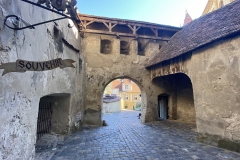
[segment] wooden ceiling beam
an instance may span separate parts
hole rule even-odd
[[[161,40],[165,41],[169,41],[170,39],[171,38],[159,37],[152,36],[138,35],[126,33],[112,32],[97,30],[88,29],[84,29],[79,32],[90,33],[100,34],[111,35],[119,36],[128,37],[139,38],[148,39]]]
[[[103,23],[103,22],[107,23],[111,23],[115,24],[124,25],[128,26],[128,25],[132,26],[141,27],[148,28],[152,28],[164,30],[169,31],[179,31],[180,29],[180,28],[168,26],[164,27],[166,26],[164,26],[154,24],[152,25],[148,24],[144,24],[136,22],[137,23],[131,22],[129,22],[121,20],[117,21],[118,20],[113,20],[103,19],[88,17],[80,16],[80,19],[84,21],[85,20],[97,22],[99,22]]]

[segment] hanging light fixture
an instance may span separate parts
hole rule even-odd
[[[52,7],[59,11],[65,11],[66,9],[66,0],[51,0],[51,3]]]

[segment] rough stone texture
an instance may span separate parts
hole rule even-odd
[[[58,68],[50,71],[38,72],[10,73],[0,78],[0,109],[1,107],[0,119],[1,123],[0,128],[0,159],[33,159],[35,152],[36,135],[39,101],[41,97],[51,94],[68,93],[71,97],[69,106],[64,106],[69,108],[68,133],[75,130],[76,114],[82,111],[82,101],[81,97],[83,92],[82,85],[84,83],[82,79],[84,72],[79,70],[79,59],[81,58],[84,63],[84,59],[80,55],[60,42],[56,43],[56,40],[53,34],[54,23],[50,23],[35,27],[36,29],[32,30],[28,29],[17,31],[12,30],[3,25],[4,18],[8,15],[13,14],[20,16],[25,20],[31,23],[35,23],[57,18],[56,14],[47,11],[42,9],[20,1],[10,0],[0,0],[0,63],[14,62],[18,59],[21,59],[33,61],[44,61],[58,58],[67,59],[67,58],[75,60],[76,69],[70,68],[60,69]],[[57,22],[60,33],[67,41],[77,48],[79,48],[80,40],[78,33],[75,27],[71,28],[66,27],[72,21],[66,20]],[[59,49],[59,43],[64,48]],[[1,75],[4,70],[0,70]]]
[[[177,81],[177,118],[179,120],[192,122],[196,123],[196,112],[194,107],[194,103],[193,92],[191,81],[188,77],[183,74],[180,74]]]
[[[156,98],[159,93],[159,87],[151,83],[150,75],[148,70],[144,67],[148,62],[149,57],[150,57],[159,50],[159,43],[152,41],[149,42],[145,50],[145,56],[141,56],[137,55],[138,53],[137,41],[131,38],[126,38],[122,37],[118,39],[114,36],[106,36],[94,34],[85,34],[85,35],[82,41],[82,53],[86,61],[86,83],[85,87],[86,91],[85,98],[85,110],[84,123],[94,125],[100,125],[101,121],[101,110],[102,106],[101,102],[103,92],[108,83],[115,79],[120,78],[127,78],[134,81],[138,85],[141,90],[142,106],[142,122],[147,122],[159,119],[156,110],[157,103]],[[101,39],[108,39],[112,41],[112,50],[110,54],[104,54],[100,53]],[[124,40],[130,43],[130,51],[129,55],[120,54],[120,40]]]
[[[187,54],[185,56],[179,57],[168,62],[169,63],[160,64],[158,68],[153,68],[151,72],[152,78],[169,74],[182,73],[187,74],[190,78],[193,86],[194,104],[196,112],[196,120],[198,133],[208,136],[209,135],[215,135],[219,137],[212,145],[217,145],[219,140],[225,140],[234,142],[239,144],[240,140],[240,121],[239,123],[240,115],[239,96],[240,88],[239,90],[240,74],[239,58],[240,46],[239,48],[240,39],[239,35],[231,38],[226,39],[216,42]],[[206,142],[211,144],[212,138],[209,138],[210,140]]]

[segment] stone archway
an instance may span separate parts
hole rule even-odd
[[[178,74],[166,75],[168,76],[157,77],[153,79],[153,83],[158,84],[158,85],[161,89],[162,87],[160,95],[169,95],[168,98],[168,108],[169,106],[168,113],[169,119],[179,120],[183,121],[196,123],[196,113],[194,105],[193,87],[190,79],[186,74],[180,73],[176,73]]]
[[[138,84],[133,81],[137,81],[128,78],[125,78],[119,77],[121,78],[116,78],[112,80],[109,82],[108,83],[104,89],[103,96],[102,98],[103,102],[101,106],[102,113],[108,113],[120,111],[123,109],[134,110],[137,108],[139,108],[136,110],[141,110],[141,90]],[[111,112],[110,105],[113,110]],[[120,107],[116,107],[117,104]],[[114,101],[115,103],[115,104],[113,103]]]
[[[108,84],[114,80],[119,79],[128,79],[132,81],[138,86],[141,91],[141,104],[142,108],[146,108],[147,100],[147,95],[143,87],[140,82],[139,82],[135,79],[132,78],[128,76],[119,76],[115,78],[112,78],[101,83],[104,83],[104,86],[99,86],[99,89],[93,88],[89,91],[88,89],[88,92],[94,93],[91,96],[87,95],[89,100],[87,102],[86,100],[86,105],[98,104],[97,105],[97,109],[95,108],[93,109],[91,108],[85,109],[84,116],[84,123],[89,125],[101,125],[102,119],[102,114],[103,94],[104,90]],[[142,117],[144,118],[144,114],[145,115],[141,110],[143,116]],[[142,121],[145,120],[143,118],[142,120]],[[96,107],[96,105],[94,106]]]
[[[120,109],[125,109],[134,110],[135,101],[141,104],[142,107],[145,104],[142,102],[146,102],[146,93],[145,95],[143,89],[138,81],[129,77],[123,76],[125,77],[118,77],[111,80],[107,83],[103,89],[102,93],[104,93],[104,92],[109,85],[110,84],[113,82],[119,81],[119,83],[113,85],[120,85],[116,87],[121,90],[117,96],[119,96],[121,102],[119,102],[121,106]],[[128,87],[125,85],[125,81],[131,81],[128,83],[133,83],[131,84],[133,85],[129,86],[132,90],[132,87],[136,89],[136,87],[138,88],[139,92],[137,91],[133,91],[129,93],[130,92],[125,92],[124,87]],[[105,110],[103,113],[104,106],[106,109],[106,107],[103,102],[104,98],[104,94],[102,94],[101,108],[103,114],[104,112],[105,114]],[[115,95],[116,94],[114,90],[112,90],[113,95]],[[126,96],[128,100],[126,102],[125,100]],[[141,111],[141,110],[142,109],[138,110]]]

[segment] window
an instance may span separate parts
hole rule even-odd
[[[138,99],[138,95],[134,95],[134,101],[137,101]]]
[[[122,86],[122,90],[125,91],[131,91],[131,85],[129,84],[123,84]]]
[[[129,99],[128,95],[125,95],[125,100],[129,100]]]
[[[112,42],[109,40],[103,39],[105,40],[101,40],[101,47],[100,52],[104,54],[110,54],[112,49]]]
[[[130,50],[130,43],[126,41],[120,41],[120,54],[123,54],[128,55]]]
[[[138,55],[143,56],[145,55],[144,50],[145,52],[145,47],[143,43],[139,42],[138,43]]]

